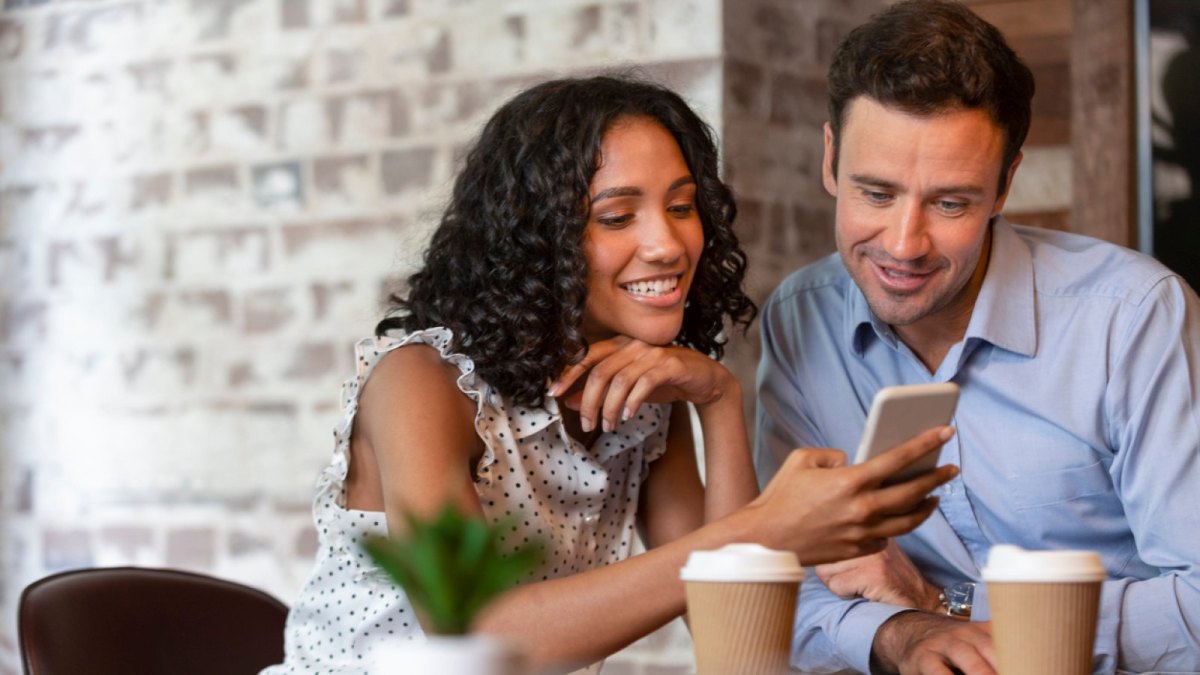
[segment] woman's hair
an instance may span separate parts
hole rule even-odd
[[[909,0],[891,5],[849,33],[835,51],[828,73],[829,111],[834,143],[833,171],[836,177],[838,149],[848,104],[863,95],[884,105],[924,116],[957,108],[985,110],[1005,135],[999,190],[1004,191],[1008,172],[1026,138],[1031,118],[1031,102],[1035,89],[1033,74],[1006,42],[1000,31],[960,3],[940,0]]]
[[[711,130],[676,93],[658,85],[622,75],[548,81],[522,92],[500,108],[485,125],[456,180],[450,201],[430,242],[422,268],[408,279],[407,293],[392,294],[390,314],[375,328],[378,336],[398,328],[408,332],[441,325],[454,331],[454,349],[472,358],[478,373],[497,391],[523,405],[541,405],[547,381],[584,357],[589,344],[579,332],[587,295],[588,264],[582,242],[588,218],[589,186],[598,166],[604,134],[622,117],[652,117],[673,135],[696,182],[696,205],[706,241],[686,303],[681,330],[674,342],[718,358],[723,354],[725,320],[747,327],[757,310],[741,288],[747,260],[731,227],[736,211],[730,190],[719,178],[717,153]]]

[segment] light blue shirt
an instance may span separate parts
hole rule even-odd
[[[792,448],[816,446],[855,450],[874,394],[885,385],[954,381],[962,388],[954,422],[958,432],[943,448],[940,462],[960,465],[962,474],[939,490],[940,507],[921,528],[897,541],[933,584],[941,585],[979,579],[990,546],[1003,542],[1033,549],[1091,549],[1099,552],[1110,577],[1103,585],[1096,649],[1096,672],[1200,672],[1200,299],[1179,277],[1146,256],[1089,237],[1011,225],[999,218],[993,224],[989,267],[963,341],[953,346],[932,375],[888,326],[875,318],[836,254],[797,271],[782,283],[764,307],[761,323],[763,351],[759,372],[756,465],[764,485]],[[876,628],[902,608],[860,599],[840,600],[811,573],[801,589],[793,649],[793,665],[819,673],[849,667],[866,672]],[[979,585],[973,619],[988,620],[986,589]]]

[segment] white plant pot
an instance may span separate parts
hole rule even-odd
[[[526,671],[521,653],[512,646],[493,637],[485,635],[470,634],[458,636],[429,635],[423,640],[417,640],[383,646],[376,649],[372,674],[391,675],[525,675]]]

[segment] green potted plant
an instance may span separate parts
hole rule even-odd
[[[485,636],[470,634],[471,626],[479,611],[498,595],[513,586],[542,562],[542,544],[534,543],[512,549],[502,546],[501,537],[511,527],[508,523],[490,524],[478,518],[465,517],[449,504],[435,518],[425,519],[406,514],[406,533],[400,537],[379,537],[366,540],[363,547],[372,560],[404,590],[428,634],[426,642],[403,645],[383,657],[395,664],[395,670],[382,663],[379,668],[402,672],[471,673],[505,675],[520,672],[519,657],[511,648]]]

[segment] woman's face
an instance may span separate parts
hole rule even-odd
[[[590,208],[582,245],[588,261],[588,295],[582,325],[582,333],[591,343],[621,334],[653,344],[669,344],[681,331],[684,306],[704,244],[702,225],[695,204],[696,184],[674,138],[659,122],[647,117],[619,118],[602,139],[600,166],[595,174],[589,190]]]

